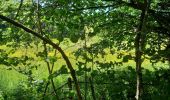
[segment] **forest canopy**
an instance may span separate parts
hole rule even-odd
[[[161,100],[159,99],[170,100],[170,87],[170,32],[170,0],[1,0],[0,3],[0,99],[5,100],[68,100],[123,100],[143,100]]]

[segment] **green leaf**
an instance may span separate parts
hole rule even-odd
[[[68,74],[68,69],[67,71],[66,65],[61,65],[63,66],[59,69],[59,73],[62,74]]]
[[[49,56],[49,59],[51,63],[53,63],[57,61],[57,57],[53,56]]]
[[[128,62],[129,58],[129,55],[127,55],[123,57],[123,62]]]

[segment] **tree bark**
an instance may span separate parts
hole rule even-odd
[[[72,89],[72,81],[70,77],[68,79],[68,86],[70,93]],[[71,96],[69,96],[69,100],[73,100],[73,97]]]
[[[89,79],[91,91],[92,93],[93,100],[96,100],[95,92],[94,87],[93,81],[91,76]]]
[[[145,6],[144,4],[145,9],[143,9],[140,17],[140,22],[137,32],[137,34],[135,38],[135,53],[136,59],[135,57],[136,65],[136,83],[137,81],[136,88],[136,97],[135,95],[136,100],[141,100],[142,98],[143,90],[143,86],[142,82],[143,84],[142,75],[142,68],[141,66],[143,61],[142,60],[142,53],[145,47],[145,40],[146,34],[144,30],[146,22],[147,15],[147,11],[149,6],[148,4],[149,4],[148,0],[145,0],[144,2]]]

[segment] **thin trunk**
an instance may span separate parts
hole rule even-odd
[[[83,100],[87,100],[87,93],[88,89],[87,78],[87,59],[85,59],[85,99]],[[85,49],[85,53],[86,55],[85,56],[87,57],[87,40],[86,33],[84,31],[85,39],[85,45],[84,43]]]
[[[50,81],[47,82],[47,84],[46,83],[45,89],[43,94],[43,99],[44,99],[46,93],[46,90],[47,90],[48,86],[50,84]],[[52,86],[55,93],[56,94],[57,94],[55,91],[57,91],[57,89],[55,87],[53,80],[51,80],[52,83]],[[53,72],[53,68],[54,68],[54,62],[52,63],[52,66],[50,71],[48,70],[49,71],[49,73],[52,73]],[[55,50],[54,57],[56,56],[56,50]],[[48,69],[49,69],[49,68]]]
[[[45,98],[48,86],[50,83],[50,81],[48,81],[45,87],[45,89],[43,95],[43,100],[45,100]]]
[[[142,54],[141,56],[141,51],[137,50],[138,49],[139,49],[138,45],[136,48],[136,78],[137,76],[136,82],[137,80],[136,89],[136,97],[135,95],[136,100],[139,100],[141,98],[143,89],[142,80],[142,76],[141,65],[142,63],[141,58]],[[135,41],[137,42],[139,41]],[[136,44],[137,44],[138,43],[136,43]]]
[[[136,97],[135,95],[136,100],[141,100],[142,98],[143,90],[143,86],[142,82],[143,84],[142,75],[142,70],[141,66],[143,61],[142,60],[142,53],[145,47],[145,42],[146,32],[144,31],[145,29],[144,30],[145,26],[147,17],[147,12],[149,5],[149,1],[147,0],[144,1],[145,7],[145,9],[143,9],[140,17],[140,23],[138,28],[136,37],[135,38],[135,53],[136,59],[135,57],[136,65],[136,82],[137,80],[136,89]]]
[[[92,96],[93,100],[96,100],[95,92],[94,88],[93,77],[92,74],[90,78],[89,77],[90,86],[92,94]],[[94,60],[93,49],[91,54],[92,58],[92,61],[91,72],[93,72],[94,62]],[[92,48],[93,48],[93,47],[92,46]]]
[[[40,15],[40,11],[39,4],[40,0],[38,0],[37,3],[37,15],[38,19],[37,17],[38,25],[38,33],[39,33],[43,36],[44,35],[42,31],[41,22]],[[57,99],[59,99],[59,97],[58,97],[55,85],[53,79],[49,79],[51,80],[52,87],[54,92]],[[43,44],[45,56],[45,61],[48,57],[47,45],[46,44],[43,40]],[[52,73],[51,69],[50,68],[50,64],[47,60],[46,62],[48,69],[49,75],[53,74]],[[45,89],[44,94],[46,93],[46,89],[48,88],[49,82],[48,80],[48,82]],[[54,63],[54,62],[53,61],[53,63]]]
[[[68,78],[68,84],[69,90],[71,93],[72,89],[72,82],[71,78]],[[69,96],[69,100],[73,100],[73,97],[71,96]]]
[[[95,91],[94,92],[94,87],[93,83],[92,78],[89,78],[90,86],[92,94],[93,100],[96,100]]]

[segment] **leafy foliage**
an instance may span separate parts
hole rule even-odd
[[[124,0],[79,0],[40,0],[39,5],[37,0],[24,0],[20,9],[17,7],[22,3],[17,0],[0,0],[0,13],[12,19],[16,20],[36,32],[39,32],[39,27],[42,27],[42,36],[54,41],[53,42],[57,44],[62,44],[61,49],[70,45],[65,43],[68,39],[70,44],[75,44],[71,53],[66,51],[67,55],[71,60],[76,69],[76,73],[79,81],[87,81],[84,83],[80,84],[82,92],[87,99],[92,100],[90,86],[87,80],[88,77],[92,78],[94,83],[93,83],[95,90],[97,99],[120,99],[130,100],[135,97],[135,81],[136,75],[133,63],[136,61],[134,52],[135,44],[135,37],[139,26],[138,24],[140,20],[139,16],[144,5],[144,4],[141,0],[135,3]],[[27,77],[26,81],[20,83],[14,91],[13,89],[13,94],[8,95],[3,89],[1,93],[1,86],[0,89],[0,99],[10,99],[23,100],[39,99],[39,97],[47,99],[54,99],[54,96],[48,96],[43,97],[43,94],[51,94],[51,91],[62,94],[60,99],[64,99],[70,97],[76,98],[75,89],[59,90],[52,90],[52,88],[48,88],[48,84],[53,85],[48,80],[57,80],[58,77],[68,77],[71,72],[68,71],[67,66],[63,64],[59,54],[45,42],[28,34],[24,31],[9,24],[0,19],[0,65],[4,65],[7,70],[15,70]],[[146,23],[145,36],[143,35],[145,39],[144,48],[142,48],[142,62],[149,63],[148,67],[153,68],[153,71],[148,70],[143,64],[144,68],[143,70],[142,68],[144,91],[142,99],[167,99],[170,88],[168,84],[170,80],[169,74],[169,68],[163,68],[169,66],[170,56],[170,50],[169,43],[170,35],[169,31],[170,24],[169,1],[165,0],[153,0],[148,11],[148,16]],[[38,79],[35,74],[38,70],[42,70],[46,65],[50,74],[43,75],[41,76],[46,79]],[[91,41],[92,37],[97,37],[96,42]],[[153,66],[161,64],[157,69]],[[79,43],[83,43],[83,46],[79,46]],[[38,12],[40,12],[39,19],[38,21]],[[25,50],[19,53],[16,53],[21,50]],[[41,8],[38,10],[37,4]],[[20,10],[17,17],[18,8]],[[38,26],[39,21],[42,23]],[[61,86],[63,82],[59,82]],[[55,84],[59,88],[59,84]],[[34,49],[31,51],[28,49]],[[72,61],[73,58],[76,61]]]

